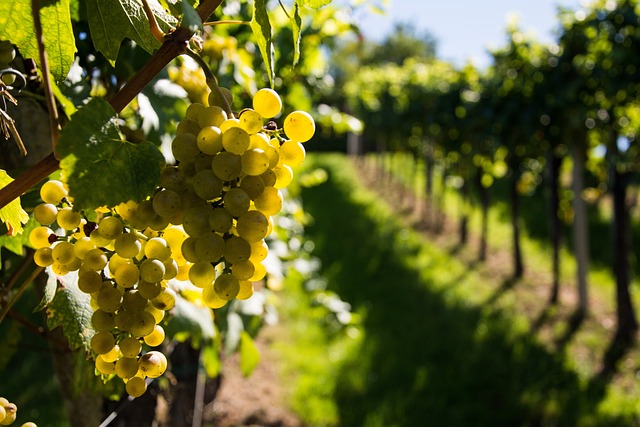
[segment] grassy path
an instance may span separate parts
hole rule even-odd
[[[314,218],[305,231],[315,244],[314,254],[322,260],[321,274],[341,297],[350,303],[361,317],[362,340],[344,356],[332,373],[333,389],[339,426],[575,426],[638,426],[638,397],[610,391],[611,378],[581,373],[566,346],[552,349],[531,332],[535,320],[515,309],[522,302],[509,296],[509,289],[485,271],[470,267],[447,251],[426,240],[358,181],[353,165],[339,154],[309,157],[308,169],[320,168],[328,172],[329,180],[301,190],[305,210]],[[607,347],[605,342],[595,347]]]

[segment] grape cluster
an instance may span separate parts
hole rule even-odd
[[[0,426],[6,426],[10,425],[14,423],[17,417],[17,406],[13,403],[9,402],[6,398],[0,397]],[[35,423],[31,422],[26,422],[21,425],[21,427],[37,427]]]
[[[282,130],[272,121],[264,122],[280,114],[282,106],[280,98],[272,89],[260,89],[253,99],[253,108],[243,109],[237,117],[229,117],[221,105],[229,106],[230,94],[229,90],[214,91],[209,97],[209,106],[195,102],[188,107],[185,119],[179,123],[171,148],[177,163],[165,166],[161,174],[160,185],[153,196],[138,203],[130,201],[111,208],[100,209],[96,220],[90,221],[74,209],[65,184],[57,180],[46,181],[39,194],[44,202],[34,209],[33,215],[41,225],[30,233],[30,243],[35,249],[34,260],[37,265],[50,268],[59,276],[78,271],[78,289],[90,295],[94,311],[91,321],[96,332],[90,343],[97,371],[106,376],[114,374],[124,380],[126,391],[134,398],[146,391],[146,378],[154,378],[163,374],[167,366],[166,357],[159,351],[143,352],[143,343],[150,347],[159,346],[164,341],[164,331],[160,323],[167,311],[173,308],[176,296],[168,282],[173,279],[190,282],[202,291],[202,301],[211,308],[220,308],[233,299],[247,299],[254,293],[253,283],[262,280],[267,272],[263,263],[269,250],[264,240],[273,228],[273,216],[280,211],[283,201],[281,190],[291,182],[294,168],[303,161],[306,153],[302,143],[310,139],[315,131],[314,121],[307,112],[295,111],[285,117]]]

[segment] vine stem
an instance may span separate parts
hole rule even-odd
[[[44,43],[40,14],[39,0],[32,0],[32,12],[37,43],[40,60],[45,96],[49,117],[53,153],[55,154],[60,132],[60,127],[58,111],[52,89],[49,65]]]
[[[116,112],[122,111],[163,68],[176,57],[184,52],[193,34],[188,28],[180,27],[166,37],[161,47],[133,77],[111,98],[109,102]],[[6,186],[0,189],[0,208],[2,208],[44,179],[59,168],[59,162],[52,153],[23,173]],[[203,22],[222,4],[223,0],[202,0],[197,9],[199,15]]]

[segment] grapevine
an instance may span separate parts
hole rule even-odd
[[[279,128],[272,119],[280,114],[282,105],[279,95],[271,89],[261,89],[255,94],[251,108],[245,108],[236,115],[228,114],[216,91],[212,91],[206,104],[192,102],[178,126],[171,147],[175,162],[166,164],[162,172],[159,186],[152,196],[139,202],[130,201],[92,212],[76,211],[64,180],[49,180],[40,189],[41,202],[32,213],[40,225],[30,233],[30,242],[35,249],[34,260],[38,266],[48,268],[59,277],[76,271],[78,288],[90,296],[93,313],[91,322],[95,332],[90,341],[91,354],[97,373],[107,379],[118,377],[124,381],[127,393],[134,398],[144,394],[149,380],[161,376],[167,368],[167,357],[155,349],[163,343],[165,334],[161,322],[175,304],[176,292],[183,288],[176,282],[183,282],[198,290],[202,303],[216,310],[234,299],[249,299],[254,291],[254,284],[265,278],[266,270],[264,263],[268,250],[265,239],[273,229],[273,216],[280,211],[283,201],[282,191],[291,182],[294,168],[304,160],[305,154],[303,143],[310,139],[316,128],[309,113],[295,111],[284,117],[283,128]]]

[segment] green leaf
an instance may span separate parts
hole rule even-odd
[[[58,276],[53,273],[50,268],[47,268],[47,273],[55,278],[58,288],[53,299],[47,308],[47,325],[49,329],[53,329],[59,326],[63,327],[63,331],[69,342],[71,351],[80,348],[84,348],[88,351],[90,347],[90,341],[95,332],[91,325],[91,318],[93,311],[90,303],[91,297],[79,289],[77,285],[77,272],[72,272],[64,276]]]
[[[182,1],[182,13],[181,26],[188,28],[191,32],[195,32],[202,29],[202,21],[200,17],[192,5],[186,1]]]
[[[113,64],[117,58],[121,43],[126,38],[133,40],[150,54],[160,47],[160,42],[154,38],[150,31],[149,22],[145,14],[141,3],[137,1],[105,0],[86,0],[88,21],[92,39],[95,47],[100,52]],[[166,33],[177,23],[176,19],[165,12],[156,0],[147,0],[161,29]]]
[[[51,303],[55,296],[58,283],[55,275],[49,272],[49,277],[45,286],[43,290],[43,297],[40,302],[36,308],[34,308],[33,312],[37,312],[40,311],[46,307]]]
[[[216,335],[212,310],[207,307],[199,307],[185,299],[180,294],[176,294],[176,305],[173,310],[173,316],[165,328],[167,336],[174,337],[180,341],[183,341],[190,337],[192,341],[197,347],[202,341],[208,342],[214,339]]]
[[[301,27],[302,23],[301,18],[299,11],[299,5],[297,0],[294,4],[294,8],[293,13],[290,17],[290,20],[292,28],[294,48],[294,52],[293,67],[299,62],[300,54],[301,31]]]
[[[65,79],[73,62],[76,50],[70,14],[70,0],[40,0],[40,17],[50,71],[55,81],[61,81]],[[0,4],[0,39],[9,40],[17,46],[24,58],[31,58],[40,63],[30,0],[3,0]]]
[[[303,6],[315,9],[317,9],[321,7],[329,4],[333,0],[299,0],[300,4]]]
[[[153,193],[159,181],[160,172],[165,160],[158,148],[150,142],[134,144],[122,140],[115,118],[116,114],[112,107],[101,98],[94,98],[71,117],[71,121],[63,128],[58,145],[58,153],[63,156],[60,163],[63,174],[67,180],[70,195],[74,200],[74,205],[78,210],[93,209],[103,206],[113,206],[128,200],[140,201]]]
[[[23,246],[31,246],[29,240],[29,236],[32,230],[39,225],[35,219],[31,218],[23,228],[23,232],[18,235],[10,235],[8,234],[0,235],[0,247],[5,248],[17,255],[22,256],[23,254]]]
[[[0,209],[0,220],[9,226],[10,234],[15,235],[21,234],[23,230],[23,224],[26,224],[29,219],[29,215],[23,210],[20,201],[19,196],[4,207]],[[0,169],[0,188],[3,188],[13,181],[13,180],[5,171]]]
[[[201,353],[201,360],[206,373],[209,378],[215,378],[220,374],[222,366],[221,367],[220,350],[220,344],[219,339],[214,339],[210,344],[203,347]]]
[[[241,371],[244,376],[249,376],[260,362],[260,353],[254,341],[246,331],[242,331],[240,338],[240,346],[239,350]]]
[[[255,0],[253,6],[253,11],[250,26],[252,30],[264,62],[269,79],[272,88],[274,85],[274,53],[272,41],[272,33],[266,5],[267,1],[265,0]]]

